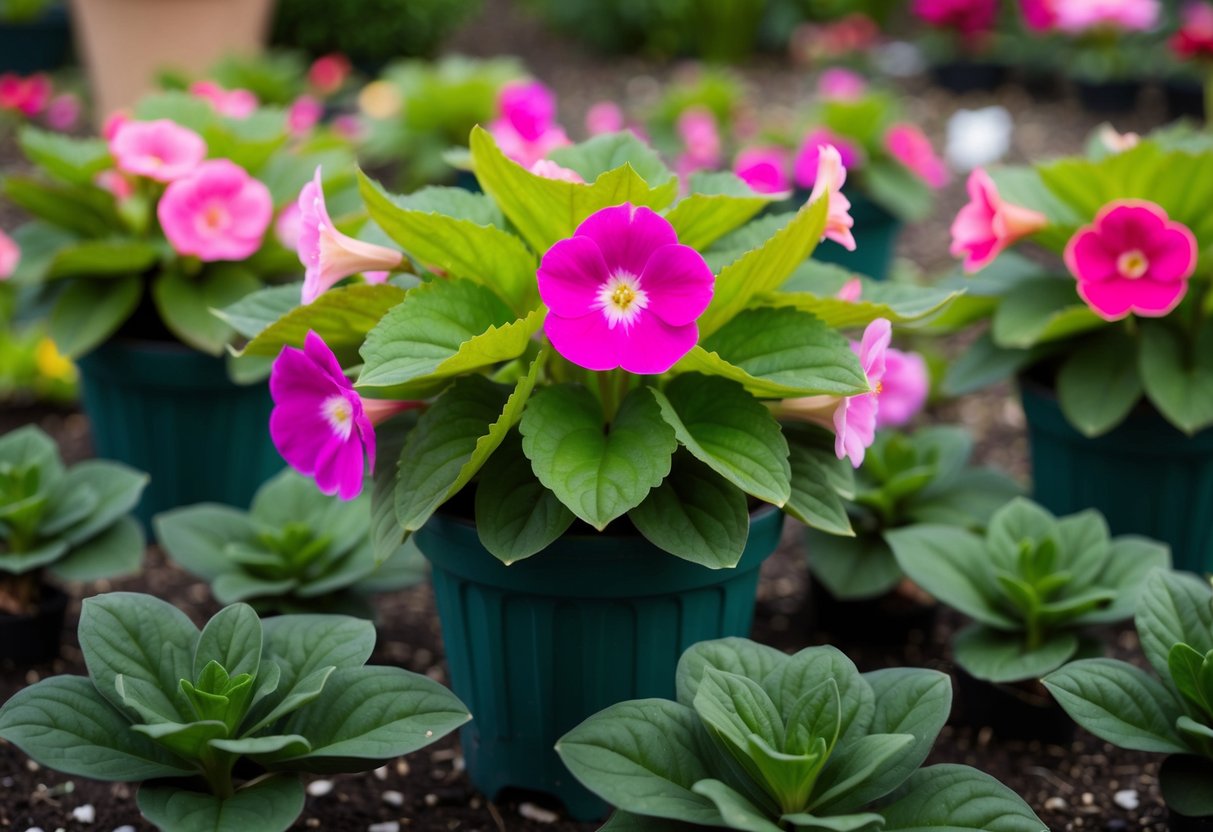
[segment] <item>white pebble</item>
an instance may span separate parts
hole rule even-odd
[[[1138,808],[1140,801],[1136,790],[1123,790],[1115,792],[1113,799],[1116,804],[1123,809],[1131,811]]]
[[[559,815],[554,812],[535,805],[535,804],[525,802],[519,805],[518,810],[519,814],[525,818],[538,823],[547,824],[554,823],[559,820]]]
[[[113,832],[137,832],[134,826],[128,825],[124,825],[113,830]]]
[[[1062,798],[1058,796],[1048,798],[1045,802],[1044,809],[1051,811],[1059,811],[1064,810],[1067,806],[1067,802]]]
[[[382,801],[387,804],[394,807],[399,807],[403,805],[404,801],[404,796],[400,791],[390,790],[384,792],[381,796]]]
[[[71,814],[73,819],[81,823],[90,824],[94,822],[96,814],[93,804],[84,804],[73,809]]]
[[[333,781],[329,780],[315,780],[307,785],[306,790],[309,795],[315,797],[322,797],[331,793],[334,787]]]
[[[26,830],[26,832],[45,832],[39,827],[31,827]]]
[[[374,770],[373,774],[378,780],[382,781],[386,780],[389,774],[388,766],[384,765]]]
[[[389,821],[387,822],[375,823],[368,826],[367,828],[367,832],[399,832],[400,828],[400,823],[396,821]]]

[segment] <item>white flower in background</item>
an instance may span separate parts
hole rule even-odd
[[[992,106],[976,110],[958,110],[947,123],[945,156],[948,162],[955,170],[965,172],[994,163],[1002,158],[1009,151],[1013,127],[1012,118],[1006,109],[1000,106]]]
[[[904,41],[893,41],[872,53],[873,59],[878,70],[883,74],[894,77],[908,77],[920,74],[925,70],[926,64],[920,49],[915,44]]]

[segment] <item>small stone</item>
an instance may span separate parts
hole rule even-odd
[[[333,791],[334,785],[333,781],[329,780],[315,780],[308,784],[306,788],[308,795],[315,797],[322,797],[328,795]]]
[[[551,824],[559,821],[559,814],[527,802],[519,804],[518,811],[521,816],[527,819],[538,823],[547,824]]]
[[[124,825],[113,830],[113,832],[136,832],[135,827],[130,825]]]
[[[404,801],[404,796],[400,791],[390,790],[384,792],[381,796],[382,801],[387,804],[394,807],[399,807],[403,805]]]
[[[1047,799],[1044,804],[1044,809],[1050,811],[1063,811],[1067,806],[1067,802],[1062,798],[1058,796],[1054,796]]]
[[[26,830],[26,832],[45,832],[39,827],[31,827]]]
[[[91,804],[84,804],[73,809],[71,814],[73,819],[81,823],[90,824],[94,822],[96,816],[95,807]]]
[[[399,832],[400,828],[400,823],[396,821],[389,821],[385,822],[375,823],[367,826],[367,832]]]
[[[1081,796],[1081,801],[1082,805],[1086,806],[1090,806],[1094,805],[1094,795],[1089,792],[1084,792]]]
[[[26,764],[27,770],[31,772],[36,772],[40,770],[39,764],[35,762],[31,759],[27,759]]]
[[[1115,792],[1113,799],[1117,806],[1130,811],[1137,809],[1140,803],[1137,791],[1133,789],[1128,789]]]
[[[389,774],[388,766],[384,765],[374,770],[373,774],[379,781],[385,781]]]
[[[429,793],[424,796],[424,802],[427,807],[434,807],[438,805],[439,799],[437,795],[432,793]]]
[[[15,780],[11,777],[7,777],[0,778],[0,785],[7,789],[8,788],[12,788],[15,782]]]

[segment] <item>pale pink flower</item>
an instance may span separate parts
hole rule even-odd
[[[734,173],[756,192],[766,194],[774,194],[788,192],[792,186],[788,172],[789,162],[788,153],[782,148],[773,146],[747,148],[739,153],[734,164]]]
[[[863,288],[862,281],[857,277],[853,277],[846,280],[836,294],[836,298],[849,302],[855,302],[861,299]]]
[[[340,90],[348,78],[352,70],[351,62],[342,54],[338,53],[334,53],[318,57],[308,69],[308,83],[316,94],[322,97],[327,97]]]
[[[1047,226],[1048,221],[1043,213],[1004,201],[992,179],[983,169],[979,168],[971,173],[966,183],[970,202],[961,208],[952,224],[950,253],[955,257],[963,257],[965,272],[976,273],[991,263],[1008,247],[1022,238],[1033,234]]]
[[[172,182],[192,173],[205,158],[207,150],[206,142],[198,134],[167,119],[150,121],[136,121],[124,120],[118,124],[108,145],[119,170],[129,174],[146,177],[162,182]]]
[[[606,133],[618,132],[624,129],[625,119],[623,112],[619,105],[611,101],[600,101],[590,107],[585,117],[585,128],[588,135],[594,136]]]
[[[950,174],[945,163],[935,152],[929,139],[917,126],[907,123],[897,123],[890,127],[885,136],[885,145],[888,152],[915,175],[933,188],[941,188],[947,185],[950,179]]]
[[[921,411],[925,405],[930,391],[930,375],[926,362],[920,354],[913,352],[906,352],[890,347],[885,352],[885,373],[881,382],[877,420],[877,428],[900,427],[910,423]]]
[[[0,281],[10,278],[16,269],[20,261],[21,252],[18,244],[0,228]]]
[[[799,187],[808,189],[813,187],[818,178],[819,152],[824,145],[833,146],[839,154],[843,167],[849,170],[858,167],[862,161],[862,152],[855,144],[825,128],[819,128],[811,131],[806,135],[797,152],[793,165],[793,176],[795,184]]]
[[[341,138],[352,142],[359,141],[364,137],[365,131],[363,124],[357,115],[347,113],[336,116],[332,122],[332,128]]]
[[[359,273],[396,269],[404,259],[402,253],[389,248],[355,239],[338,231],[333,224],[326,207],[321,178],[321,171],[318,166],[312,181],[304,186],[298,198],[300,217],[297,251],[301,262],[305,267],[305,278],[302,290],[302,303],[309,304],[342,279]]]
[[[167,239],[179,254],[196,256],[204,262],[245,260],[257,251],[273,218],[272,198],[267,187],[239,166],[226,159],[205,161],[188,175],[169,184],[157,207],[157,216]]]
[[[390,278],[391,272],[384,270],[372,270],[361,273],[366,283],[371,284],[382,284],[387,282]]]
[[[1110,153],[1120,153],[1135,148],[1140,141],[1139,134],[1132,132],[1120,133],[1107,123],[1100,127],[1098,134],[1099,140]]]
[[[1152,30],[1158,23],[1162,7],[1157,0],[1053,0],[1058,29],[1069,34],[1083,34],[1097,29],[1128,32],[1142,32]]]
[[[309,95],[302,95],[291,104],[287,111],[287,124],[289,132],[295,136],[307,134],[319,123],[324,113],[324,105],[317,99]]]
[[[192,84],[189,89],[190,94],[209,102],[216,112],[223,116],[235,119],[243,119],[252,115],[258,107],[258,100],[255,94],[245,89],[234,89],[228,90],[213,81],[203,80]]]
[[[1117,320],[1131,313],[1145,317],[1162,317],[1174,310],[1186,294],[1189,279],[1195,270],[1198,256],[1198,245],[1194,233],[1182,223],[1171,220],[1161,205],[1141,200],[1118,200],[1103,207],[1092,224],[1079,229],[1070,240],[1064,252],[1065,263],[1077,282],[1077,293],[1099,316],[1107,320]]]
[[[675,168],[679,176],[684,178],[697,171],[718,169],[722,162],[722,143],[716,118],[712,111],[705,107],[696,106],[683,111],[677,119],[676,129],[685,149],[676,161]]]
[[[663,374],[697,344],[698,336],[697,319],[707,307],[713,295],[714,277],[698,251],[679,243],[672,225],[652,209],[625,204],[598,210],[579,225],[573,236],[555,243],[544,256],[537,272],[539,294],[549,310],[544,323],[545,333],[558,353],[574,364],[597,372],[621,368],[635,374]]]
[[[74,129],[79,120],[81,112],[81,103],[79,97],[71,93],[63,93],[51,99],[47,107],[45,115],[46,122],[53,130],[64,132]]]
[[[848,198],[841,193],[846,180],[846,170],[835,147],[827,145],[820,148],[819,155],[818,175],[808,202],[814,202],[823,197],[828,199],[828,213],[823,239],[829,239],[841,245],[848,251],[855,251],[856,244],[851,230],[855,222],[849,213],[851,204]]]
[[[840,67],[832,67],[823,71],[818,82],[818,91],[821,96],[828,100],[853,101],[861,98],[866,94],[868,87],[866,79],[861,75],[851,70]]]
[[[540,159],[530,166],[529,171],[536,175],[555,180],[583,184],[585,181],[582,176],[575,171],[562,166],[555,162],[547,159]]]
[[[134,185],[131,180],[116,170],[107,170],[99,172],[94,179],[94,183],[99,187],[109,192],[117,200],[121,202],[131,197],[134,193]]]
[[[283,207],[279,212],[274,224],[275,237],[284,248],[296,251],[302,227],[302,211],[297,200]]]

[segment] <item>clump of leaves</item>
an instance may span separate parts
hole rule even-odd
[[[1010,683],[1038,679],[1076,656],[1102,653],[1102,643],[1083,634],[1084,627],[1121,621],[1133,615],[1145,576],[1153,569],[1171,565],[1167,546],[1141,537],[1123,536],[1111,540],[1105,519],[1093,509],[1058,519],[1035,503],[1019,497],[993,516],[985,539],[964,529],[933,523],[890,532],[887,537],[899,564],[908,576],[941,601],[975,620],[956,635],[953,645],[955,661],[972,676],[993,683]]]
[[[65,468],[54,440],[32,424],[0,437],[0,611],[24,615],[37,605],[42,569],[63,580],[95,580],[138,571],[146,543],[140,525],[127,514],[137,504],[149,477],[118,463],[93,460]]]
[[[853,497],[845,502],[855,536],[848,537],[826,534],[811,528],[805,532],[811,573],[836,598],[850,600],[873,598],[890,592],[905,577],[885,537],[890,531],[930,523],[982,532],[994,512],[1022,491],[1008,476],[989,468],[971,467],[972,438],[959,427],[941,426],[921,429],[912,434],[890,431],[880,433],[855,474]]]
[[[1072,718],[1095,735],[1122,748],[1175,755],[1164,761],[1159,778],[1167,805],[1184,816],[1205,818],[1213,816],[1213,660],[1213,590],[1207,582],[1182,573],[1159,570],[1148,577],[1134,618],[1142,648],[1157,677],[1124,661],[1099,658],[1075,661],[1045,678],[1043,683]]]
[[[224,604],[247,602],[260,612],[343,612],[370,618],[373,612],[367,597],[373,593],[391,591],[417,583],[425,574],[424,559],[409,540],[380,562],[376,559],[369,535],[371,518],[369,493],[349,502],[321,494],[312,482],[288,469],[259,488],[248,512],[216,504],[201,504],[159,514],[154,521],[159,542],[173,560],[210,584],[217,600]]]
[[[677,668],[677,701],[650,699],[619,703],[591,717],[561,739],[556,750],[579,781],[619,809],[603,829],[654,832],[719,827],[757,832],[804,830],[844,832],[938,829],[1040,832],[1046,828],[1021,799],[993,778],[967,766],[943,765],[920,768],[948,716],[952,700],[949,677],[932,669],[894,668],[861,674],[847,657],[832,647],[811,647],[791,656],[741,638],[697,643],[684,654]]]
[[[0,709],[0,735],[47,768],[103,781],[139,781],[138,806],[148,821],[170,832],[276,832],[287,829],[302,811],[305,793],[299,774],[367,771],[436,741],[471,718],[456,696],[429,678],[394,667],[363,666],[376,644],[371,622],[337,615],[289,615],[262,622],[248,604],[224,607],[200,632],[181,611],[161,600],[144,594],[112,593],[85,600],[78,635],[90,676],[53,676],[19,692]]]

